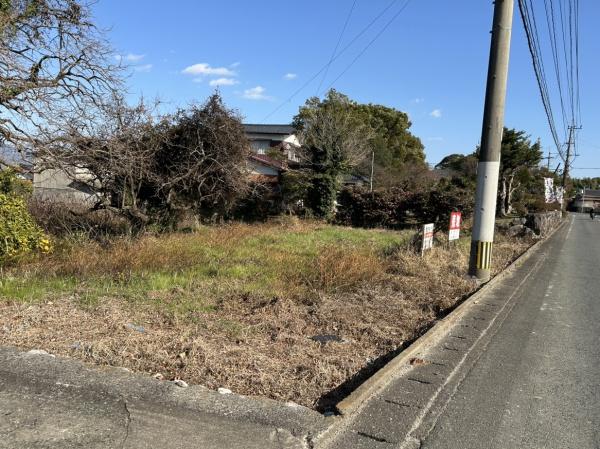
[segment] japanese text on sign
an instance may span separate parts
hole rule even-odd
[[[432,248],[433,244],[434,226],[433,222],[429,224],[424,224],[423,229],[422,252]]]
[[[461,212],[452,212],[450,216],[449,231],[449,241],[455,240],[459,239],[460,235],[461,217]]]

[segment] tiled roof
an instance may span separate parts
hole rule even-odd
[[[585,190],[584,194],[586,198],[592,198],[592,197],[596,198],[600,197],[600,190],[586,189]]]
[[[292,125],[288,124],[243,124],[246,133],[253,133],[276,134],[289,135],[294,133],[295,129]]]

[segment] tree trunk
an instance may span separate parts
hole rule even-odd
[[[506,216],[507,214],[506,210],[507,190],[507,180],[505,175],[502,175],[501,182],[500,201],[498,202],[499,210],[501,216]]]
[[[508,183],[506,195],[505,214],[506,215],[511,214],[513,209],[512,206],[512,200],[513,194],[516,189],[514,186],[514,175],[511,175],[508,179]]]

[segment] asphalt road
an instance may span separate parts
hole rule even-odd
[[[471,367],[437,419],[431,431],[421,442],[421,447],[429,449],[488,449],[529,448],[533,449],[600,448],[600,220],[592,220],[586,215],[577,215],[549,242],[544,262],[520,289],[518,301],[488,344]]]

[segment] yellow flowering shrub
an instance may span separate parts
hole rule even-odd
[[[0,193],[0,263],[10,258],[29,253],[38,252],[47,253],[52,250],[52,242],[44,233],[40,227],[36,224],[27,209],[24,199],[17,196]]]

